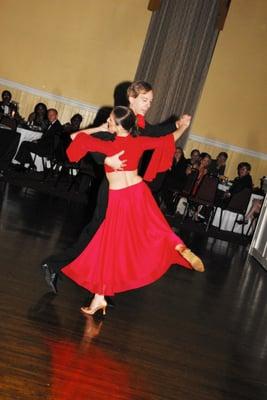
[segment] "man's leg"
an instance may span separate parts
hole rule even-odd
[[[68,248],[63,252],[61,254],[53,255],[49,257],[43,261],[42,266],[45,272],[47,282],[54,292],[57,292],[56,281],[57,283],[57,275],[63,267],[67,265],[80,255],[80,253],[84,250],[91,240],[103,221],[105,217],[108,201],[108,193],[109,187],[108,182],[106,178],[104,178],[99,188],[97,200],[97,204],[92,218],[90,222],[84,228],[81,233],[77,242],[72,246]]]

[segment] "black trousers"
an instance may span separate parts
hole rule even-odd
[[[50,256],[43,261],[42,264],[47,263],[52,271],[56,273],[60,272],[60,270],[71,262],[80,255],[80,253],[84,250],[91,240],[100,226],[103,221],[105,217],[108,203],[108,198],[109,184],[106,178],[104,178],[100,185],[98,192],[96,209],[90,222],[85,226],[80,235],[77,242],[74,243],[74,245],[66,249],[62,253],[55,255]]]

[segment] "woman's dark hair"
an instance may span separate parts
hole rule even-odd
[[[205,158],[209,158],[211,161],[211,157],[208,153],[204,152],[203,152],[200,154],[200,158],[201,160]]]
[[[238,172],[241,168],[245,168],[249,171],[251,171],[251,165],[249,163],[245,162],[242,162],[238,164]]]
[[[41,108],[44,110],[45,117],[47,114],[47,108],[46,104],[39,102],[41,103],[37,103],[34,108],[34,112],[36,113],[38,112],[37,110]]]
[[[137,125],[136,117],[132,110],[130,108],[123,106],[115,106],[112,112],[114,116],[115,121],[117,125],[120,125],[133,136],[138,136],[139,133]]]
[[[191,157],[195,152],[199,153],[197,154],[200,155],[200,151],[197,149],[193,149],[190,154]]]
[[[221,155],[222,156],[227,160],[228,156],[229,155],[225,152],[220,152],[217,157],[218,159]]]

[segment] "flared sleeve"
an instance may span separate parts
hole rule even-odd
[[[152,181],[156,177],[157,173],[163,172],[171,168],[175,151],[175,143],[173,135],[169,133],[169,135],[157,138],[140,137],[141,143],[143,150],[154,149],[154,151],[146,171],[144,176],[144,180],[148,181]]]
[[[100,139],[92,137],[92,136],[85,133],[81,131],[75,138],[68,147],[66,152],[68,157],[71,162],[76,162],[83,158],[88,152],[98,152],[103,153],[108,155],[110,152],[110,142],[104,141]]]

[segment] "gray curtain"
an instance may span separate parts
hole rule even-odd
[[[161,0],[160,10],[153,12],[135,78],[137,80],[145,80],[152,84],[155,95],[152,108],[148,116],[149,121],[153,123],[162,121],[173,115],[180,115],[185,112],[193,115],[206,77],[219,31],[218,22],[220,15],[221,0]]]

